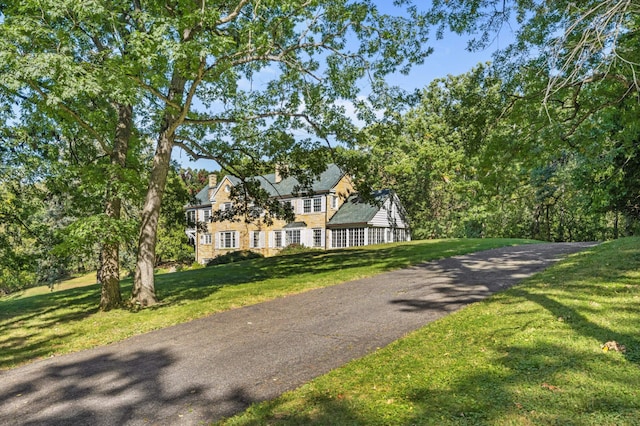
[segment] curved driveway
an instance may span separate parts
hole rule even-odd
[[[111,345],[41,361],[16,369],[0,372],[0,425],[114,425],[118,424],[193,425],[212,421],[241,411],[253,402],[269,399],[402,337],[406,334],[469,303],[477,301],[541,270],[567,255],[594,245],[589,242],[527,245],[497,249],[426,263],[410,268],[229,311],[142,335]]]

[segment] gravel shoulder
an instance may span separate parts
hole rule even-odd
[[[110,425],[119,424],[142,425],[192,425],[214,421],[241,411],[254,402],[273,398],[335,368],[384,346],[421,327],[468,304],[482,299],[540,271],[568,255],[591,247],[596,243],[549,243],[500,248],[421,264],[413,267],[225,312],[142,335],[111,345],[45,360],[0,373],[0,425]]]

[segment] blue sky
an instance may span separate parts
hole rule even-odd
[[[506,47],[512,40],[514,36],[505,30],[496,38],[490,47],[482,51],[470,52],[465,49],[469,37],[448,33],[441,40],[437,40],[434,34],[428,44],[435,49],[422,65],[414,66],[409,75],[396,74],[388,77],[387,82],[391,85],[398,86],[409,91],[426,87],[432,80],[450,75],[459,75],[468,71],[480,62],[490,61],[494,51]],[[202,168],[211,171],[219,169],[218,165],[213,161],[209,160],[190,161],[187,155],[176,147],[173,152],[172,158],[178,161],[182,166],[198,169]],[[398,14],[398,9],[391,6],[391,0],[376,0],[382,12],[393,14]],[[364,89],[362,95],[368,95]],[[420,5],[420,0],[415,1]]]

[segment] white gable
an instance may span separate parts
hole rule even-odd
[[[370,225],[376,227],[408,228],[408,224],[406,220],[406,214],[400,205],[396,195],[392,194],[385,202],[374,216],[368,223]]]

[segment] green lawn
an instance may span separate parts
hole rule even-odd
[[[640,238],[627,238],[605,244],[578,254],[508,290],[479,303],[474,304],[429,325],[390,345],[315,380],[273,401],[252,406],[249,410],[222,423],[229,425],[303,425],[312,424],[399,425],[422,424],[447,425],[640,425]],[[603,350],[601,346],[610,340],[627,347],[625,352]]]
[[[103,313],[96,310],[101,292],[97,285],[86,285],[94,280],[92,275],[81,277],[57,287],[52,291],[46,288],[31,289],[20,294],[0,298],[0,369],[6,369],[41,358],[89,348],[124,339],[133,335],[191,320],[225,310],[315,288],[324,287],[429,260],[501,246],[525,243],[531,241],[502,239],[467,239],[463,240],[436,240],[375,246],[369,248],[309,253],[248,261],[177,273],[158,275],[156,279],[156,289],[162,303],[152,308],[139,311],[119,310]],[[123,291],[126,298],[130,293],[131,281],[123,281]]]

